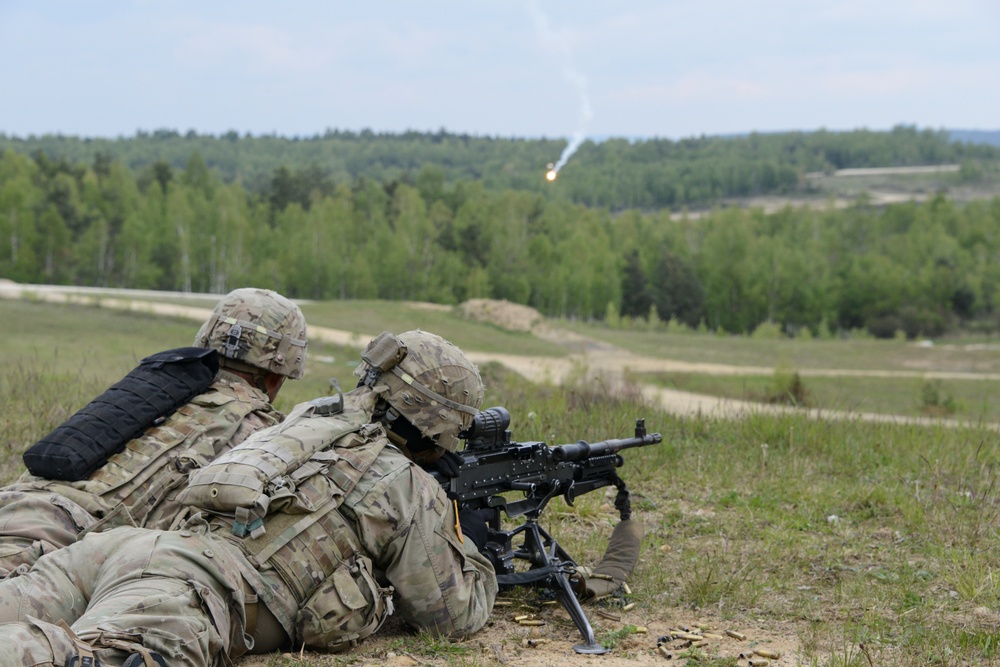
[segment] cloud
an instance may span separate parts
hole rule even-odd
[[[172,50],[176,59],[188,66],[201,68],[230,67],[236,64],[263,72],[275,72],[311,69],[327,59],[324,53],[311,47],[284,30],[262,25],[188,23],[183,26],[175,26],[182,35]]]

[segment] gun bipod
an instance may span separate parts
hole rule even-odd
[[[573,645],[574,651],[583,654],[603,654],[610,650],[596,641],[593,629],[569,582],[569,576],[575,572],[576,564],[560,545],[543,529],[539,526],[536,518],[528,517],[525,523],[506,533],[508,540],[523,532],[524,542],[513,554],[515,559],[527,560],[532,567],[525,572],[496,575],[500,586],[533,585],[543,587],[552,592],[568,613],[582,636],[584,643]]]

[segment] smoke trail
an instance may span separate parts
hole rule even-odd
[[[569,41],[552,30],[547,17],[543,12],[536,0],[528,0],[527,7],[532,16],[535,28],[540,38],[547,46],[561,55],[563,60],[562,76],[577,89],[580,97],[580,111],[577,129],[556,163],[549,172],[549,180],[554,180],[555,176],[585,140],[587,127],[593,115],[589,99],[587,78],[575,68]]]

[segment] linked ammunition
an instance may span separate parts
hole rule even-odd
[[[725,630],[726,634],[730,637],[736,639],[740,641],[744,641],[746,639],[746,635],[742,633],[732,630]]]
[[[763,658],[773,659],[776,660],[782,657],[780,653],[772,650],[766,649],[755,649],[754,653]]]

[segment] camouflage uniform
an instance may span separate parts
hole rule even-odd
[[[171,665],[213,665],[220,655],[231,652],[237,655],[245,651],[243,605],[245,600],[241,577],[233,565],[238,557],[225,542],[190,531],[162,531],[124,527],[101,533],[92,533],[68,547],[42,557],[27,574],[0,581],[0,640],[7,646],[0,654],[0,667],[28,666],[63,667],[70,658],[93,651],[102,666],[120,665],[127,656],[142,647],[166,657]]]
[[[345,397],[347,406],[342,414],[324,417],[307,404],[297,407],[282,426],[259,433],[205,470],[198,471],[198,477],[223,479],[235,475],[233,462],[245,451],[290,452],[314,442],[320,445],[304,464],[286,476],[294,481],[294,493],[274,493],[259,536],[239,536],[232,518],[214,515],[209,522],[213,533],[239,547],[246,556],[243,575],[280,626],[280,636],[265,637],[266,629],[255,634],[259,649],[289,644],[324,651],[344,651],[375,632],[393,608],[412,626],[446,636],[461,637],[475,632],[487,622],[497,590],[496,577],[488,560],[459,532],[453,504],[449,501],[439,483],[390,443],[383,427],[363,419],[371,416],[379,395],[361,387]],[[353,422],[355,429],[329,444],[322,444],[323,434],[341,432],[345,421]],[[219,491],[223,485],[209,481],[205,485]],[[192,477],[189,492],[199,480]]]
[[[64,630],[48,625],[65,620],[78,638],[91,643],[104,666],[120,661],[140,644],[161,654],[170,666],[224,665],[223,654],[235,659],[255,643],[261,651],[288,644],[318,650],[345,650],[378,628],[392,607],[385,597],[394,591],[395,609],[411,626],[457,638],[481,629],[490,615],[498,586],[490,564],[469,541],[459,541],[453,507],[435,481],[382,439],[382,450],[338,510],[329,510],[282,548],[259,564],[251,552],[309,515],[273,514],[265,519],[266,535],[258,540],[237,540],[230,532],[231,523],[217,517],[210,522],[210,532],[196,519],[179,532],[126,528],[91,534],[76,544],[40,559],[29,573],[0,582],[0,641],[12,648],[0,654],[0,665],[61,665],[78,650]],[[273,626],[246,627],[246,616],[262,614],[242,584],[245,580],[278,621],[279,638]],[[243,632],[249,632],[253,642],[243,640]],[[333,527],[351,530],[324,532]]]
[[[25,472],[16,483],[0,490],[0,576],[5,576],[20,566],[30,567],[41,555],[72,544],[84,530],[125,525],[168,528],[183,508],[174,500],[178,489],[186,481],[188,470],[205,465],[258,430],[279,422],[283,415],[271,407],[265,394],[231,373],[221,370],[211,388],[180,408],[164,422],[129,443],[88,479],[76,482],[43,479]]]
[[[54,665],[81,653],[68,631],[38,621],[70,623],[74,636],[103,651],[103,665],[126,654],[140,642],[161,654],[168,665],[217,665],[250,649],[261,651],[289,645],[329,651],[345,650],[374,632],[394,609],[413,627],[452,637],[464,636],[482,628],[491,612],[498,587],[489,561],[460,533],[454,507],[439,484],[392,445],[378,413],[397,398],[386,383],[371,382],[344,397],[342,411],[322,399],[298,406],[283,424],[257,433],[210,465],[193,473],[183,500],[203,502],[213,514],[193,517],[179,532],[156,532],[124,528],[93,535],[39,562],[28,574],[0,582],[0,641],[10,640],[19,664]],[[426,428],[446,443],[468,419],[443,414],[451,399],[427,388],[427,378],[403,367],[404,399],[418,406],[429,422],[449,421],[455,428]],[[441,372],[448,393],[478,408],[483,396],[478,372],[469,364],[475,377],[471,388],[468,368]],[[238,505],[231,517],[221,514],[234,497]],[[414,347],[430,333],[405,340]],[[261,510],[256,518],[247,507]]]
[[[262,385],[265,375],[300,378],[304,369],[306,324],[299,307],[275,292],[248,288],[235,290],[220,300],[196,336],[194,346],[218,351],[222,368],[209,389],[175,411],[166,420],[128,443],[86,479],[72,482],[45,479],[26,473],[14,484],[0,490],[0,576],[7,576],[18,568],[28,569],[40,556],[73,543],[83,533],[125,525],[170,528],[184,509],[175,499],[190,470],[200,468],[257,430],[279,423],[284,415],[272,408]],[[255,387],[226,368],[250,375],[261,388]]]

